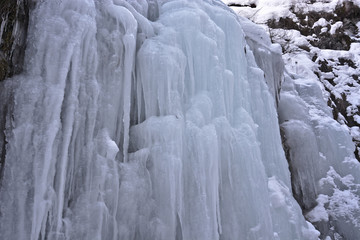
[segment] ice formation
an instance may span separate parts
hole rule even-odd
[[[2,84],[0,125],[6,129],[0,133],[1,156],[5,161],[2,171],[0,195],[0,236],[5,239],[125,239],[191,240],[234,239],[317,239],[318,233],[311,224],[305,221],[299,205],[292,196],[290,175],[282,146],[276,110],[276,102],[283,66],[277,47],[271,45],[268,39],[256,38],[262,34],[255,26],[252,35],[250,23],[240,19],[218,0],[101,0],[64,0],[60,1],[39,1],[31,16],[25,72]],[[344,176],[348,167],[340,175],[329,167],[328,178],[322,180],[323,186],[352,182],[353,178]],[[325,129],[315,128],[328,137],[326,141],[314,140],[329,162],[337,156],[325,145],[334,137]],[[324,187],[318,199],[317,212],[308,218],[327,219],[322,206],[331,202]],[[349,193],[339,187],[331,196]],[[250,32],[247,36],[248,46],[243,30],[247,26]],[[347,154],[350,143],[341,149]],[[301,84],[297,91],[302,92]]]
[[[295,1],[281,0],[264,1],[260,0],[239,0],[229,1],[223,0],[227,3],[235,3],[233,9],[240,15],[245,16],[258,23],[270,33],[272,40],[281,44],[284,52],[283,57],[286,66],[285,79],[281,87],[279,106],[278,110],[282,135],[291,173],[293,194],[301,206],[305,217],[321,232],[320,239],[360,239],[359,211],[360,197],[360,166],[353,153],[355,149],[352,140],[356,143],[359,135],[356,120],[359,114],[357,110],[359,103],[359,85],[357,79],[359,63],[358,58],[359,52],[357,40],[359,34],[348,31],[350,27],[342,24],[353,17],[352,13],[360,5],[359,1],[310,1],[299,0]],[[340,30],[348,32],[344,35],[352,38],[354,42],[348,45],[350,51],[343,51],[348,47],[343,42],[336,46],[334,33],[339,34]],[[315,39],[328,31],[333,43],[315,45],[310,39]],[[253,47],[255,57],[259,67],[264,69],[265,73],[269,72],[262,64],[263,60],[268,58],[262,56],[266,51],[260,51],[260,57],[256,57],[259,47]],[[255,35],[254,27],[245,28],[246,34]],[[288,20],[284,26],[280,24],[280,18]],[[332,104],[333,98],[339,101],[342,105]],[[305,23],[300,21],[301,16],[306,16]],[[333,21],[334,17],[340,17],[342,21]],[[314,31],[314,27],[319,29],[318,36]],[[310,12],[314,13],[316,17],[311,21],[312,16]],[[333,107],[333,115],[328,105]],[[330,66],[321,65],[322,61]],[[343,8],[343,15],[338,13]],[[341,62],[346,58],[347,64]],[[329,17],[323,18],[327,12]],[[354,17],[354,24],[358,21]],[[303,31],[306,27],[309,32]],[[259,33],[257,39],[262,37]]]
[[[359,196],[360,190],[360,165],[353,155],[355,146],[347,129],[332,118],[331,110],[326,104],[320,84],[317,80],[310,77],[304,78],[297,75],[291,76],[287,75],[281,90],[279,108],[279,118],[285,138],[285,144],[288,148],[288,155],[292,176],[293,192],[304,210],[308,220],[315,224],[322,234],[322,240],[331,235],[331,239],[358,239],[360,235],[360,210],[359,206],[360,200]]]

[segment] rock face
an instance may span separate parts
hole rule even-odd
[[[26,41],[27,30],[29,18],[29,13],[28,0],[17,0],[15,5],[13,0],[2,0],[0,11],[0,81],[13,75],[21,72],[23,65]]]
[[[22,71],[23,67],[26,43],[27,31],[29,20],[29,8],[30,0],[2,0],[0,7],[0,82]],[[0,186],[1,183],[5,161],[6,146],[6,140],[4,130],[9,127],[10,120],[7,114],[12,106],[7,103],[11,98],[11,92],[4,91],[4,85],[0,83],[0,96],[3,100],[0,104],[0,180]]]

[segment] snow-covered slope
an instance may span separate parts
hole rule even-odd
[[[359,164],[355,157],[359,158],[359,134],[360,94],[358,78],[359,74],[358,24],[359,18],[359,2],[355,1],[227,1],[239,15],[244,16],[262,25],[269,34],[273,42],[281,44],[284,53],[283,57],[286,69],[285,80],[281,88],[279,108],[279,119],[291,172],[293,191],[306,216],[321,232],[321,238],[342,239],[358,239],[360,235],[359,220],[359,195],[360,191]],[[356,150],[351,140],[358,145]]]
[[[40,1],[31,15],[25,71],[20,75],[1,83],[1,124],[4,136],[0,141],[4,155],[3,175],[0,192],[0,236],[5,239],[158,239],[208,240],[213,239],[316,239],[319,233],[304,219],[300,207],[292,195],[289,169],[282,147],[276,109],[279,82],[282,78],[283,67],[278,46],[274,46],[256,26],[241,20],[220,1],[204,0],[138,1],[106,0],[102,1],[80,0]],[[247,33],[247,46],[243,28],[255,29]],[[258,34],[264,36],[263,40],[255,39]]]

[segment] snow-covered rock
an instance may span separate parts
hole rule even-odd
[[[232,7],[239,15],[246,16],[251,20],[261,24],[267,23],[263,27],[269,34],[273,42],[280,43],[284,52],[283,57],[286,69],[285,80],[281,88],[279,108],[279,119],[283,135],[284,144],[291,171],[293,193],[302,207],[306,217],[320,230],[322,239],[360,239],[359,216],[359,163],[355,158],[359,158],[359,125],[357,121],[360,114],[358,74],[359,53],[357,48],[359,36],[355,24],[359,19],[358,10],[360,5],[358,1],[291,1],[286,7],[287,11],[275,11],[275,16],[268,14],[260,14],[265,11],[259,7]],[[275,1],[282,9],[286,4],[282,1]],[[273,2],[269,1],[266,8],[273,8]],[[238,5],[245,1],[238,0]],[[357,144],[356,149],[351,139]]]

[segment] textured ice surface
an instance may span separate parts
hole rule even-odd
[[[322,240],[331,235],[331,239],[356,239],[360,237],[359,211],[360,175],[360,165],[353,155],[354,145],[348,131],[332,118],[330,109],[325,103],[319,83],[311,78],[303,79],[298,76],[293,79],[287,76],[283,85],[280,97],[279,110],[279,119],[286,139],[285,143],[288,148],[288,154],[292,176],[293,190],[297,199],[305,211],[307,219],[316,225],[322,234]]]
[[[288,166],[282,149],[274,97],[278,83],[270,84],[271,94],[265,82],[263,71],[256,66],[255,58],[261,56],[263,50],[254,45],[255,57],[247,44],[239,19],[219,1],[206,0],[140,1],[106,0],[102,1],[80,0],[40,1],[32,14],[25,72],[8,83],[1,103],[10,102],[11,117],[5,119],[6,151],[4,171],[0,193],[0,235],[5,239],[164,239],[208,240],[215,239],[317,239],[317,231],[304,220],[299,206],[292,196]],[[282,72],[283,66],[264,61],[261,66],[270,71],[264,74],[275,81],[274,72]],[[262,43],[265,55],[272,59],[268,38]]]
[[[282,44],[287,53],[283,55],[286,68],[286,77],[281,89],[279,107],[279,115],[285,147],[290,165],[293,191],[307,219],[313,223],[321,232],[321,239],[360,239],[359,216],[359,189],[360,178],[359,171],[360,165],[354,157],[354,147],[350,137],[356,142],[360,136],[358,127],[346,127],[354,125],[346,117],[354,116],[354,122],[360,119],[356,114],[359,103],[359,85],[351,76],[357,74],[356,65],[359,54],[358,43],[352,43],[350,51],[323,49],[312,48],[306,37],[296,30],[272,29],[265,27],[269,32],[273,40]],[[297,23],[297,17],[292,13],[291,6],[295,7],[295,12],[305,13],[310,11],[327,12],[333,12],[336,6],[345,2],[341,0],[325,1],[307,1],[299,0],[295,1],[274,0],[270,1],[252,0],[234,0],[230,1],[224,0],[225,3],[255,4],[257,8],[245,7],[232,7],[238,14],[246,17],[258,23],[263,24],[272,19],[277,19],[281,17],[290,17]],[[348,104],[344,116],[339,113],[338,122],[334,121],[331,111],[327,106],[325,98],[329,98],[327,91],[334,95],[340,101],[346,97]],[[256,34],[256,40],[263,38],[260,31],[242,21],[243,27],[246,33],[249,46],[254,46],[253,39],[248,39]],[[321,72],[320,77],[313,74],[319,71],[318,63],[310,58],[316,53],[322,61],[327,60],[329,65],[333,70],[326,73]],[[333,34],[343,23],[334,21],[330,29],[326,29],[327,20],[321,18],[313,25],[323,27],[322,31],[329,31]],[[266,56],[266,51],[259,51],[262,47],[252,47],[259,67],[265,69],[261,62]],[[352,67],[336,63],[338,58],[348,59],[356,64]],[[307,51],[296,49],[300,46],[309,46],[311,50]],[[273,195],[276,202],[281,202],[281,195]],[[284,44],[286,38],[290,39],[289,43]],[[359,5],[359,1],[352,1],[355,5]],[[330,78],[336,84],[330,84]]]

